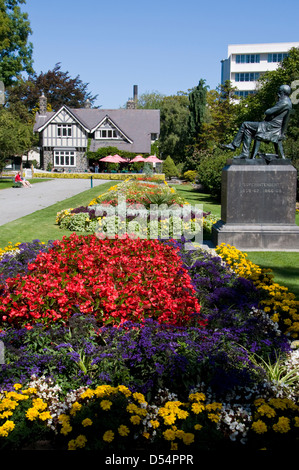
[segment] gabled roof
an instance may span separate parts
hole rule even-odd
[[[114,121],[107,115],[105,115],[101,122],[97,124],[95,128],[91,129],[91,133],[95,132],[102,124],[104,122],[107,120],[112,124],[112,126],[116,128],[125,139],[129,141],[129,143],[133,143],[129,136],[125,135],[124,133]]]
[[[151,133],[160,133],[160,110],[136,109],[101,109],[69,108],[65,105],[56,112],[47,112],[45,116],[37,114],[34,129],[35,132],[41,132],[45,127],[51,123],[56,116],[60,113],[63,108],[72,115],[75,120],[90,133],[94,131],[103,120],[107,116],[123,133],[131,138],[141,131],[145,131]]]
[[[104,109],[82,108],[71,108],[64,106],[56,112],[47,112],[44,116],[37,114],[33,132],[42,132],[47,126],[51,124],[58,114],[64,109],[69,113],[78,124],[84,128],[86,132],[92,134],[97,128],[106,118],[125,136],[128,141],[117,141],[117,147],[121,150],[125,150],[140,153],[146,153],[150,151],[151,134],[160,134],[160,110],[144,109]],[[96,151],[99,147],[112,146],[116,144],[116,140],[99,140],[91,139],[90,151]]]
[[[64,110],[71,115],[74,119],[79,124],[88,132],[90,131],[82,119],[80,121],[77,117],[73,112],[75,110],[64,105],[56,112],[47,112],[46,115],[42,115],[44,116],[38,114],[36,115],[36,119],[34,127],[34,132],[39,132],[43,131],[45,127],[51,123],[60,113]]]

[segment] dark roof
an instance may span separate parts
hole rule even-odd
[[[92,133],[103,120],[107,117],[134,143],[131,144],[123,142],[118,142],[117,147],[121,150],[126,150],[135,152],[145,153],[149,151],[148,146],[150,141],[151,133],[160,133],[160,111],[149,109],[116,109],[70,108],[64,106],[65,109],[70,112],[85,129]],[[47,112],[45,116],[37,114],[33,132],[38,132],[42,130],[62,108],[57,112]],[[90,150],[94,151],[99,147],[115,145],[115,141],[102,141],[92,140]]]

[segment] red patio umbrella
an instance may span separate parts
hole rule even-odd
[[[109,155],[105,157],[104,157],[98,161],[100,161],[114,163],[118,163],[118,161],[113,157],[115,156]]]
[[[144,157],[140,156],[142,155],[137,155],[137,156],[133,158],[130,162],[132,163],[133,162],[143,162],[145,161]]]
[[[123,162],[127,162],[127,159],[125,159],[119,155],[117,154],[116,154],[112,157],[116,160],[114,161],[118,163],[121,162],[119,163]]]
[[[163,161],[157,158],[156,155],[152,155],[150,156],[143,161],[147,162],[163,162]]]

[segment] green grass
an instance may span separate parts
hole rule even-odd
[[[215,217],[220,218],[221,214],[221,205],[209,194],[200,192],[196,189],[190,184],[178,185],[174,185],[170,184],[178,193],[181,196],[185,199],[192,205],[198,204],[202,204],[204,212],[211,212]]]
[[[0,176],[0,190],[10,188],[14,185],[12,184],[14,184],[12,180],[2,179]],[[48,178],[34,178],[28,180],[31,184],[38,183],[46,181],[50,181],[49,180]]]
[[[268,268],[272,270],[274,275],[274,280],[279,284],[288,288],[290,292],[293,292],[296,296],[297,300],[299,300],[299,252],[247,252],[248,259],[259,266],[264,268]]]
[[[82,192],[77,195],[48,207],[1,226],[0,227],[0,247],[3,248],[10,242],[14,244],[18,242],[29,242],[35,239],[45,242],[51,240],[60,239],[64,236],[69,236],[71,231],[61,229],[55,224],[56,214],[61,210],[68,208],[74,208],[82,205],[85,206],[95,197],[107,191],[112,186],[116,184],[115,181],[111,181]]]

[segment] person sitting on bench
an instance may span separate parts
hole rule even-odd
[[[21,173],[19,172],[18,172],[15,177],[15,183],[20,183],[25,187],[32,187],[32,185],[28,182],[30,181],[24,180],[26,179],[21,177]]]

